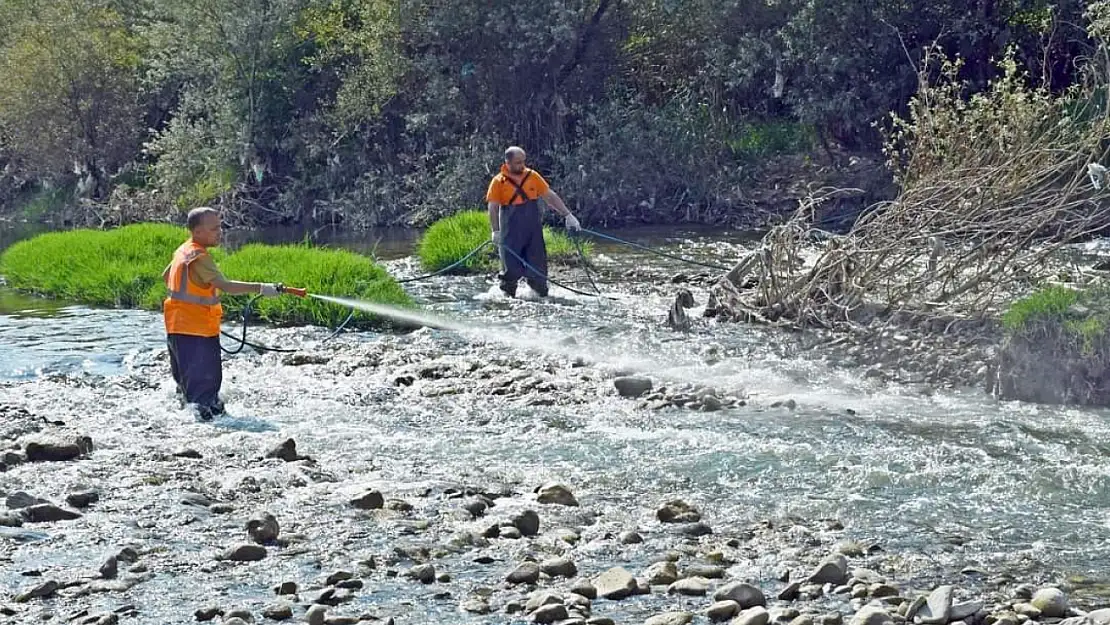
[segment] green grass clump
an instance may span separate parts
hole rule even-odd
[[[1110,326],[1110,291],[1100,288],[1085,291],[1081,291],[1061,286],[1051,286],[1015,302],[1002,317],[1003,326],[1010,335],[1041,333],[1054,327],[1076,340],[1083,352],[1089,354],[1093,352],[1096,345],[1103,344]]]
[[[174,250],[188,235],[184,228],[162,224],[138,224],[108,231],[85,229],[44,234],[13,244],[0,257],[0,271],[5,277],[9,286],[27,292],[99,306],[156,308],[152,293],[166,294],[160,275],[171,258]]]
[[[438,271],[458,261],[475,248],[490,239],[488,212],[480,210],[471,210],[458,213],[435,222],[426,231],[417,246],[417,253],[423,267],[430,271]],[[578,259],[578,251],[568,236],[544,225],[544,238],[550,263],[569,263]],[[486,249],[473,257],[457,270],[458,272],[495,270],[500,266],[495,246],[489,245]],[[580,241],[584,254],[589,255],[593,249],[589,241]]]
[[[160,310],[167,293],[161,275],[177,247],[189,236],[185,228],[163,224],[138,224],[107,231],[86,229],[44,234],[12,245],[0,257],[0,272],[13,289],[97,306],[126,307]],[[409,306],[412,302],[397,282],[369,258],[351,252],[296,246],[249,245],[231,254],[217,248],[210,251],[224,274],[230,280],[285,283],[290,286],[307,288],[311,292]],[[306,323],[331,326],[346,317],[348,309],[311,299],[284,296],[257,300],[254,317],[275,323]],[[249,298],[224,295],[225,318],[236,318]],[[373,321],[370,315],[355,315],[355,325],[365,327]]]
[[[1067,311],[1080,301],[1081,293],[1076,290],[1060,286],[1050,286],[1012,304],[1002,317],[1002,322],[1005,329],[1010,332],[1018,332],[1028,326],[1031,322],[1043,320],[1048,321],[1057,320],[1062,322]]]
[[[328,250],[299,245],[274,246],[254,244],[245,246],[228,256],[221,266],[223,273],[230,279],[254,282],[280,282],[288,286],[308,288],[310,293],[337,296],[408,307],[413,303],[400,284],[381,267],[367,257],[344,250]],[[302,299],[291,296],[259,298],[254,304],[253,317],[274,323],[314,324],[332,327],[343,321],[349,313],[349,309],[310,298]],[[224,299],[225,315],[238,315],[247,299],[241,297],[234,300]],[[367,325],[374,317],[359,311],[351,322],[356,326]]]

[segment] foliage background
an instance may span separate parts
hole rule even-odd
[[[918,85],[917,70],[930,43],[963,62],[959,69],[971,92],[985,88],[1007,48],[1035,84],[1058,92],[1082,80],[1081,62],[1100,53],[1091,33],[1107,20],[1105,2],[1029,0],[569,0],[558,2],[380,0],[0,0],[0,175],[0,206],[50,214],[78,202],[127,206],[139,215],[170,217],[201,203],[221,205],[232,218],[251,223],[424,224],[478,202],[506,144],[520,144],[580,216],[602,223],[724,221],[752,208],[752,189],[762,184],[760,172],[799,155],[837,167],[851,154],[879,154],[890,113],[903,114]]]

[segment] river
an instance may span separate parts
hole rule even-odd
[[[882,547],[852,558],[853,565],[874,567],[913,590],[946,581],[971,594],[1019,582],[1067,582],[1074,601],[1090,607],[1104,603],[1110,548],[1110,424],[1105,411],[995,401],[976,388],[925,394],[814,360],[802,347],[805,338],[749,326],[698,319],[692,332],[677,333],[662,324],[677,287],[668,278],[689,268],[639,251],[600,244],[596,264],[608,270],[604,301],[554,289],[551,303],[491,298],[488,277],[443,277],[410,286],[427,311],[467,324],[471,332],[424,329],[408,334],[346,333],[323,345],[323,328],[257,328],[251,337],[266,344],[302,347],[316,359],[296,364],[282,355],[247,352],[225,360],[224,390],[231,416],[210,424],[197,422],[172,399],[159,316],[148,312],[94,309],[0,292],[0,406],[16,406],[93,438],[97,450],[86,460],[52,465],[24,464],[0,474],[0,494],[22,490],[56,503],[75,490],[95,488],[101,499],[77,521],[28,526],[0,541],[0,587],[9,596],[45,578],[68,579],[93,572],[107,554],[129,544],[144,554],[144,582],[118,593],[66,594],[20,610],[38,619],[42,612],[137,606],[141,623],[188,623],[202,604],[257,608],[274,600],[271,585],[287,580],[310,581],[375,556],[378,568],[364,571],[365,588],[337,612],[395,617],[397,623],[505,623],[514,618],[495,612],[513,594],[500,580],[521,559],[561,553],[576,560],[581,577],[621,564],[637,574],[667,550],[684,549],[682,562],[705,557],[710,548],[726,551],[729,577],[759,584],[772,599],[781,587],[777,570],[805,568],[840,540]],[[480,531],[491,522],[458,515],[447,489],[473,486],[513,493],[490,511],[538,508],[547,534],[533,544],[498,539],[472,549],[491,554],[493,566],[451,549],[430,558],[452,581],[426,586],[390,574],[422,558],[396,555],[415,546],[444,547],[461,531]],[[674,407],[658,410],[615,394],[611,377],[631,372],[672,387],[699,383],[745,399],[745,404],[709,413]],[[231,566],[214,558],[220,549],[244,541],[243,521],[258,510],[270,510],[295,542],[258,563]],[[646,230],[615,234],[681,254],[734,259],[751,243],[750,235]],[[658,591],[622,602],[595,602],[594,613],[631,623],[668,609],[698,611],[710,602]],[[330,239],[329,243],[363,251],[373,249],[397,276],[416,275],[411,232]],[[654,518],[656,507],[677,496],[699,507],[714,534],[680,541]],[[807,520],[791,547],[723,545],[764,518],[787,526]],[[568,485],[582,506],[574,508],[530,504],[533,489],[550,480]],[[371,487],[409,504],[392,511],[354,512],[345,502]],[[289,437],[314,464],[262,460],[265,451]],[[230,516],[181,505],[188,491],[233,505]],[[489,595],[494,615],[473,614],[458,607],[473,595]],[[231,240],[296,240],[298,233],[256,233]],[[613,536],[638,529],[646,542],[621,546]],[[549,533],[570,528],[580,539],[561,542]],[[186,447],[204,458],[190,462],[171,455]],[[693,285],[697,304],[705,305],[705,288]]]

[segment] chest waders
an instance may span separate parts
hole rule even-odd
[[[524,190],[523,185],[531,174],[529,170],[519,184],[507,176],[503,178],[515,187],[515,191],[508,204],[500,208],[501,245],[499,252],[503,270],[499,277],[501,290],[510,297],[515,296],[517,285],[520,278],[524,277],[530,287],[538,296],[545,297],[548,293],[548,286],[545,277],[547,270],[547,259],[542,227],[540,208],[538,199],[530,199]],[[527,267],[512,254],[506,252],[504,248],[512,249],[532,267]],[[519,197],[523,201],[514,205]],[[537,271],[543,274],[538,276]]]

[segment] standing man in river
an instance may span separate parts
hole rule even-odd
[[[172,260],[162,275],[169,290],[163,309],[172,375],[185,402],[196,405],[201,419],[208,420],[224,412],[224,406],[219,396],[222,379],[222,364],[219,337],[221,329],[222,309],[217,290],[231,294],[255,294],[275,296],[284,291],[281,284],[241,282],[227,280],[217,267],[208,250],[219,245],[222,237],[222,221],[219,213],[212,208],[200,207],[189,211],[186,224],[191,236],[175,252]]]
[[[539,203],[540,199],[565,218],[568,229],[577,231],[581,229],[580,223],[539,173],[525,166],[526,154],[522,148],[512,145],[505,152],[500,171],[491,181],[486,196],[493,243],[498,246],[503,271],[500,275],[500,289],[510,297],[515,296],[519,279],[523,277],[534,292],[542,298],[548,295],[547,273],[547,257],[542,228],[542,222]]]

